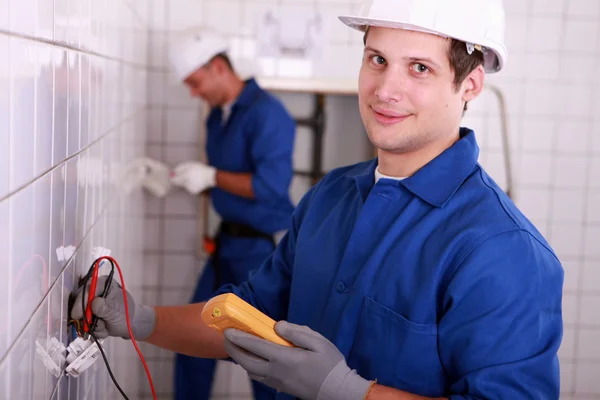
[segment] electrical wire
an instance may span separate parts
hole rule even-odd
[[[95,262],[90,269],[90,270],[83,279],[83,294],[81,298],[82,311],[84,309],[84,313],[82,321],[83,329],[84,332],[88,332],[89,328],[87,318],[87,308],[85,302],[85,293],[88,292],[88,298],[91,294],[86,290],[87,288],[88,281],[92,278],[93,272],[96,266]]]
[[[123,294],[126,320],[128,332],[132,343],[133,344],[144,367],[154,400],[158,399],[148,366],[138,346],[132,331],[128,303],[127,293],[121,268],[115,259],[109,256],[104,256],[99,258],[95,261],[87,275],[84,278],[83,288],[85,293],[87,283],[90,278],[98,280],[97,279],[100,260],[107,260],[111,263],[112,269],[102,294],[101,297],[105,297],[108,293],[115,266],[119,274]],[[91,311],[91,301],[88,301],[89,310],[85,307],[84,296],[82,296],[82,305],[84,312],[84,328],[86,323],[86,314]],[[97,322],[97,317],[89,330],[90,335],[92,335]],[[105,361],[108,368],[108,363],[105,357]],[[87,296],[93,296],[93,292]],[[113,381],[116,386],[116,381],[114,378]]]
[[[122,292],[123,292],[124,304],[126,316],[126,320],[128,331],[131,341],[135,348],[144,367],[148,380],[154,400],[156,400],[157,396],[149,369],[147,364],[143,356],[141,351],[138,346],[132,331],[128,303],[127,293],[123,276],[122,271],[119,265],[115,259],[109,256],[104,256],[98,259],[99,260],[105,259],[111,261],[111,263],[115,265],[120,277]]]
[[[110,261],[112,267],[107,279],[105,286],[100,296],[102,298],[106,297],[110,289],[113,278],[114,272],[114,265],[112,261]],[[95,316],[93,316],[92,323],[92,325],[90,329],[91,332],[94,332],[97,325],[99,319]],[[103,262],[102,264],[101,262],[98,268],[102,266]],[[90,304],[90,313],[91,311],[91,302]]]
[[[86,293],[87,284],[90,279],[92,280],[91,286],[88,295],[88,303],[86,307],[84,295],[81,299],[82,306],[82,310],[84,310],[84,316],[82,322],[84,331],[87,332],[91,329],[91,330],[95,329],[98,319],[93,314],[91,310],[91,304],[95,296],[96,286],[98,278],[98,270],[105,262],[100,263],[97,259],[92,265],[86,275],[82,278],[83,286],[83,293]],[[103,291],[99,296],[104,298],[107,294],[111,284],[114,273],[114,265],[111,260],[111,265],[112,267]],[[92,326],[90,329],[89,324],[93,322]],[[91,317],[93,320],[88,321]]]
[[[78,336],[82,336],[80,332],[81,332],[80,327],[80,322],[77,320],[70,320],[69,323],[70,324],[72,325],[77,335]]]
[[[95,329],[97,325],[98,318],[94,316],[93,321],[90,321],[87,315],[89,315],[88,311],[91,312],[91,301],[88,301],[88,309],[85,308],[85,296],[82,296],[82,306],[84,311],[83,322],[85,333],[91,337],[99,349],[110,376],[114,384],[125,400],[129,400],[127,396],[118,383],[113,373],[107,358],[101,345],[94,334]],[[97,259],[83,279],[83,292],[85,295],[87,285],[89,280],[93,279],[94,293],[98,277],[98,270],[101,265]],[[100,297],[105,297],[109,291],[114,273],[114,264],[110,260],[112,268]],[[90,286],[90,292],[87,296],[93,300],[93,293]],[[79,321],[74,321],[77,325],[79,329]],[[91,323],[91,327],[87,324]]]
[[[94,264],[92,276],[91,280],[90,289],[88,293],[88,299],[87,306],[85,309],[85,319],[86,323],[84,326],[84,331],[88,333],[91,323],[92,325],[92,318],[93,314],[91,309],[91,305],[93,300],[95,296],[97,283],[99,275],[99,269],[98,260]]]
[[[74,340],[81,336],[81,335],[78,331],[74,324],[71,325],[72,329],[72,339],[70,340]]]
[[[121,394],[125,400],[129,400],[127,396],[122,389],[115,378],[111,369],[107,358],[101,345],[95,335],[91,332],[89,333],[91,337],[96,344],[101,354],[104,361],[109,374],[114,384]]]

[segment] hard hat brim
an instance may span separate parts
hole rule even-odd
[[[409,30],[414,31],[432,34],[445,38],[451,38],[469,43],[468,39],[446,35],[440,32],[423,28],[412,24],[373,18],[369,18],[353,16],[339,16],[340,21],[349,27],[365,33],[368,27],[378,27]],[[486,55],[484,66],[486,73],[494,73],[500,71],[504,66],[507,56],[506,48],[501,44],[489,41],[485,41],[481,43],[477,43],[493,53],[492,57]]]
[[[196,43],[184,43],[179,46],[173,46],[170,56],[172,67],[178,80],[182,82],[209,62],[214,57],[220,54],[229,52],[230,48],[229,43],[223,40],[212,41],[208,46]]]

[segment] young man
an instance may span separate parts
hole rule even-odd
[[[473,132],[459,126],[466,104],[481,94],[485,73],[501,71],[506,55],[503,43],[504,15],[500,0],[369,0],[358,15],[341,18],[344,23],[367,32],[359,85],[359,109],[370,138],[379,150],[376,160],[332,171],[304,197],[294,213],[291,230],[256,274],[242,285],[224,287],[219,292],[233,292],[278,321],[276,331],[298,347],[289,349],[233,329],[226,330],[224,336],[208,328],[197,318],[204,304],[153,308],[137,306],[134,316],[135,335],[161,347],[205,357],[231,357],[249,372],[251,377],[278,389],[277,399],[370,400],[404,400],[438,398],[463,399],[559,399],[558,349],[562,333],[561,306],[563,271],[560,263],[546,241],[477,163],[478,149]],[[93,313],[106,320],[108,334],[126,336],[120,302],[98,300]]]
[[[215,250],[203,271],[192,299],[192,304],[207,300],[216,289],[224,284],[239,284],[247,280],[251,271],[258,269],[274,248],[273,234],[289,228],[293,206],[288,194],[293,172],[292,163],[295,123],[279,101],[259,87],[254,79],[242,81],[233,69],[227,54],[229,42],[214,33],[199,34],[193,33],[174,45],[171,55],[172,66],[177,76],[189,89],[192,96],[202,98],[211,109],[206,123],[207,137],[206,150],[210,166],[194,161],[184,163],[176,167],[173,182],[195,195],[209,189],[213,206],[222,219],[215,243]],[[175,399],[209,400],[216,361],[177,354],[175,366]],[[261,383],[253,382],[255,398],[261,400],[274,399],[274,391]]]

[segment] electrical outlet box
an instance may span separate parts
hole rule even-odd
[[[57,258],[59,262],[61,262],[66,261],[70,259],[74,253],[76,249],[74,245],[70,245],[65,247],[61,246],[56,249]]]
[[[95,246],[92,250],[92,261],[94,261],[102,257],[111,255],[111,250],[107,248],[105,248],[101,246]],[[105,276],[109,275],[110,271],[110,268],[101,268],[98,273],[98,276]],[[100,265],[103,265],[109,261],[105,259],[100,262]]]
[[[38,340],[36,340],[36,353],[48,370],[57,378],[61,376],[65,362],[65,355],[66,349],[63,343],[59,342],[55,337],[51,337],[46,343],[42,343]]]
[[[112,255],[111,254],[111,250],[107,248],[105,248],[101,246],[95,246],[92,250],[92,260],[96,261],[95,260],[101,257],[108,256]]]
[[[69,353],[66,359],[68,364],[65,372],[70,376],[75,378],[79,377],[81,373],[90,367],[97,359],[101,357],[101,354],[97,344],[89,339],[77,338],[68,346],[67,350]],[[102,341],[98,339],[98,343],[101,345]]]

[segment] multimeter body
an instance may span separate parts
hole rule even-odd
[[[222,331],[229,328],[235,328],[260,337],[264,339],[284,346],[295,347],[292,343],[280,337],[275,331],[274,327],[276,322],[272,319],[233,293],[225,293],[217,296],[209,300],[205,305],[201,314],[202,320],[210,327]]]

